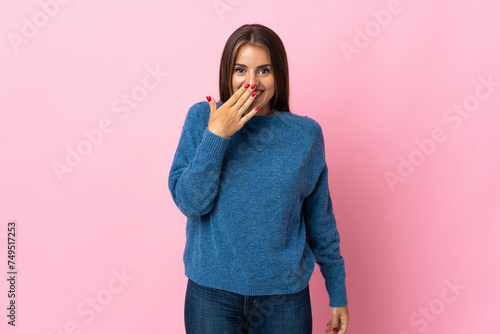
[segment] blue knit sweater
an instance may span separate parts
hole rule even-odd
[[[245,295],[291,294],[306,288],[317,262],[324,278],[330,306],[347,306],[344,260],[340,253],[339,238],[328,185],[328,169],[325,158],[324,140],[321,126],[311,118],[286,112],[281,112],[267,116],[254,116],[236,133],[227,138],[216,135],[207,129],[210,111],[208,101],[195,103],[188,111],[168,178],[168,185],[175,204],[187,218],[186,243],[183,257],[186,276],[201,285]]]

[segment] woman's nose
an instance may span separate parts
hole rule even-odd
[[[251,72],[248,74],[247,81],[248,82],[254,83],[257,87],[258,83],[257,80],[258,80],[256,75],[254,74],[256,73]]]

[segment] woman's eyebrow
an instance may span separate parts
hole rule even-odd
[[[263,64],[265,65],[261,65],[257,66],[257,68],[261,68],[263,67],[270,66],[270,64]],[[235,63],[234,65],[236,66],[247,67],[247,66],[243,64]]]

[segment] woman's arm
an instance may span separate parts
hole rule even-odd
[[[340,250],[340,236],[336,227],[336,220],[333,211],[331,198],[328,183],[328,168],[325,158],[324,140],[321,126],[317,123],[316,141],[314,141],[311,161],[317,171],[315,175],[318,175],[314,188],[310,194],[304,199],[302,207],[306,228],[306,233],[307,241],[315,257],[325,281],[326,288],[329,295],[329,307],[341,307],[347,305],[344,259],[341,255]]]
[[[169,175],[168,184],[173,200],[183,214],[189,218],[193,218],[206,214],[212,210],[218,191],[220,180],[221,168],[225,150],[230,140],[214,134],[208,130],[207,125],[209,110],[209,105],[205,102],[198,102],[190,108],[186,117],[177,149],[173,161]]]

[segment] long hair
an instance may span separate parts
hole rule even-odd
[[[237,54],[240,47],[247,44],[264,48],[269,56],[271,67],[275,82],[275,95],[270,99],[271,110],[284,111],[290,112],[289,105],[289,78],[288,63],[285,48],[279,36],[272,30],[260,24],[245,24],[232,33],[225,45],[221,58],[219,76],[219,85],[220,101],[224,103],[234,94],[231,84],[235,60]]]

